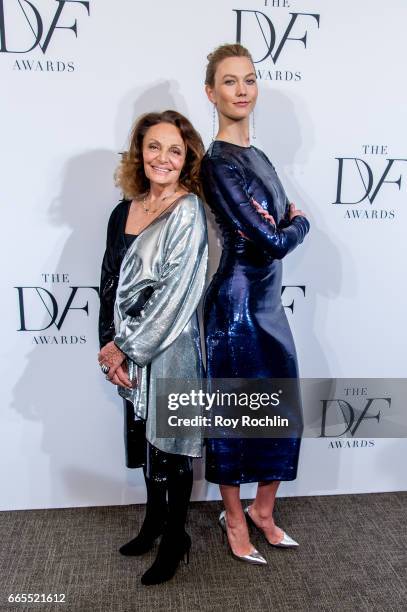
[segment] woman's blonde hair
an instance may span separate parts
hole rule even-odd
[[[233,44],[224,44],[218,47],[207,56],[208,62],[206,69],[205,84],[213,88],[215,80],[215,75],[218,64],[224,59],[234,57],[247,57],[254,65],[252,57],[248,49],[239,43]]]
[[[115,174],[116,183],[122,190],[125,198],[132,199],[137,197],[149,190],[149,181],[145,174],[142,150],[144,137],[149,128],[160,123],[168,123],[177,127],[186,147],[186,159],[181,173],[179,182],[185,189],[202,197],[202,190],[200,180],[200,163],[205,151],[201,137],[186,117],[172,109],[161,112],[150,112],[139,117],[131,131],[129,150],[122,153],[122,160]]]

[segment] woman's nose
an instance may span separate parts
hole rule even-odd
[[[163,163],[168,161],[168,155],[167,151],[161,149],[158,154],[158,161],[163,162]]]
[[[241,82],[237,82],[237,95],[246,95],[247,92],[246,85],[243,81]]]

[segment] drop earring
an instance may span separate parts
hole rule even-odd
[[[215,137],[215,131],[216,117],[216,113],[215,104],[213,104],[213,112],[212,129],[212,141],[214,141]]]
[[[256,139],[255,121],[255,113],[253,108],[252,115],[252,139]]]

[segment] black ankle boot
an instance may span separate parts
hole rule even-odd
[[[139,533],[136,537],[121,547],[119,551],[122,555],[129,556],[135,556],[144,554],[153,548],[155,540],[164,533],[168,515],[168,511],[166,499],[167,484],[164,482],[157,482],[151,479],[147,478],[145,473],[145,478],[147,490],[147,498],[146,515]]]
[[[181,559],[184,558],[185,563],[189,563],[189,553],[191,546],[191,537],[185,532],[176,537],[175,534],[166,531],[163,536],[160,543],[157,556],[152,566],[145,572],[141,578],[142,585],[153,585],[162,583],[171,579],[175,574]]]
[[[135,556],[144,554],[153,548],[154,542],[159,536],[163,534],[165,526],[165,521],[159,520],[154,521],[146,516],[142,526],[138,535],[127,543],[120,547],[119,552],[125,556]]]

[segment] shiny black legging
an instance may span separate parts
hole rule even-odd
[[[145,479],[147,491],[147,500],[146,519],[157,520],[165,514],[167,518],[167,524],[170,530],[183,531],[186,519],[193,481],[192,458],[187,456],[163,452],[149,443],[145,438],[146,425],[144,420],[135,420],[132,403],[125,401],[125,433],[126,465],[131,468],[142,467]]]

